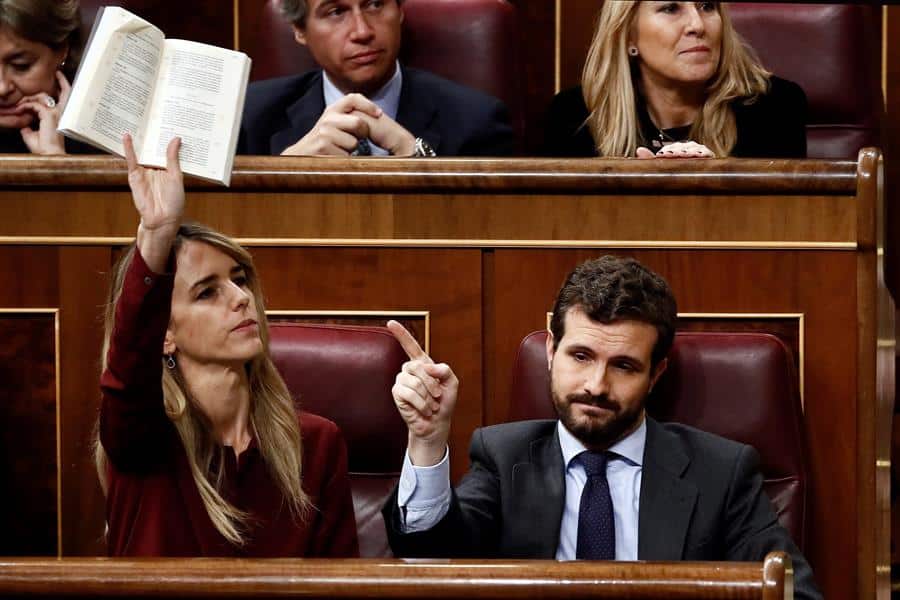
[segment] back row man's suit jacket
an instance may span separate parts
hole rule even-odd
[[[423,71],[402,67],[402,85],[396,121],[414,135],[425,139],[440,156],[506,156],[513,153],[514,139],[506,106],[496,98]],[[300,139],[312,129],[325,109],[322,71],[312,71],[305,74],[255,82],[248,87],[237,150],[238,154],[277,155]]]
[[[648,417],[639,506],[638,559],[660,561],[761,561],[768,552],[780,549],[791,553],[795,574],[796,598],[820,599],[809,565],[778,520],[763,490],[758,456],[754,448],[679,424],[661,424]],[[470,451],[471,468],[454,492],[449,513],[430,531],[402,534],[396,489],[383,510],[390,543],[396,557],[459,557],[554,558],[558,547],[565,492],[565,469],[555,420],[513,422],[479,429],[473,435]]]

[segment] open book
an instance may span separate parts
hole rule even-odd
[[[251,62],[246,54],[200,43],[182,40],[167,40],[160,30],[145,20],[119,7],[104,7],[98,14],[83,60],[76,75],[70,97],[59,124],[60,133],[121,156],[125,155],[121,137],[126,131],[132,135],[138,160],[143,165],[164,167],[167,143],[175,136],[181,136],[180,162],[183,172],[229,185]]]

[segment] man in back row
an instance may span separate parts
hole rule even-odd
[[[507,109],[498,99],[423,71],[401,67],[397,59],[400,47],[403,10],[399,0],[281,0],[281,13],[292,24],[296,41],[307,48],[323,70],[253,83],[248,89],[238,147],[238,154],[330,155],[463,156],[500,156],[512,154],[513,140]]]
[[[475,430],[471,441],[469,471],[455,490],[450,487],[447,441],[459,383],[448,364],[434,364],[405,329],[394,321],[388,324],[410,357],[392,388],[394,400],[409,429],[408,447],[398,488],[385,506],[384,515],[391,547],[401,557],[474,557],[624,560],[761,561],[769,551],[786,550],[793,558],[796,598],[820,598],[808,563],[780,524],[764,492],[755,449],[684,425],[658,423],[645,413],[646,398],[667,367],[667,355],[674,341],[677,315],[676,302],[666,281],[634,260],[606,256],[580,265],[566,279],[555,302],[546,349],[552,397],[559,419],[508,423]]]

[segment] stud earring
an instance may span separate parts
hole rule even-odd
[[[638,50],[636,46],[630,46],[628,49],[628,54],[633,57],[639,56],[638,55]]]

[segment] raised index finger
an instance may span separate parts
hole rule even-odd
[[[398,322],[394,320],[389,320],[386,325],[400,344],[403,349],[411,360],[420,360],[433,363],[432,359],[428,356],[408,330]]]

